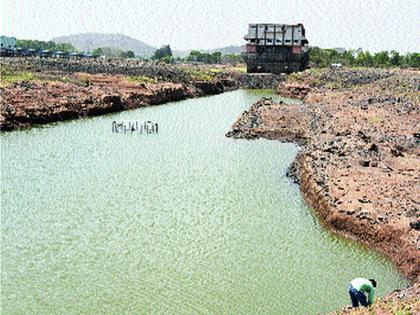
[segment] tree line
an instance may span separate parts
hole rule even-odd
[[[75,51],[75,50],[74,46],[69,43],[56,43],[52,41],[29,40],[21,39],[17,39],[16,42],[16,46],[19,47],[28,49],[41,50],[61,51],[66,52]]]
[[[346,50],[340,51],[333,49],[324,49],[317,47],[310,47],[308,51],[311,66],[320,67],[328,67],[333,63],[340,63],[346,66],[379,67],[420,67],[420,53],[408,53],[403,55],[394,50],[390,52],[384,51],[373,53],[361,50]],[[191,62],[199,62],[208,64],[227,63],[238,63],[243,62],[242,56],[233,54],[223,55],[219,52],[208,53],[195,50],[191,50],[188,56],[184,59],[178,58],[180,60]],[[160,60],[170,64],[174,61],[172,50],[168,44],[156,50],[152,58],[154,60]]]
[[[184,58],[179,58],[181,57],[174,58],[170,45],[165,45],[158,49],[157,49],[152,57],[152,60],[159,60],[168,63],[172,63],[176,61],[198,62],[208,64],[233,63],[239,63],[244,61],[240,55],[230,54],[222,55],[222,53],[218,51],[211,53],[207,52],[203,52],[196,50],[191,50],[188,56]]]
[[[346,66],[385,67],[411,67],[420,68],[420,53],[411,53],[401,54],[395,50],[391,51],[383,51],[375,53],[361,50],[347,50],[339,51],[335,49],[324,49],[317,47],[310,47],[308,51],[309,56],[310,66],[315,67],[328,67],[333,63],[340,63]],[[209,64],[226,63],[238,63],[243,62],[242,56],[233,54],[224,55],[220,52],[203,52],[196,50],[191,50],[188,56],[184,58],[174,58],[170,45],[165,45],[156,50],[151,59],[169,63],[184,61],[191,62],[197,62]],[[16,45],[19,47],[37,50],[45,50],[69,52],[77,51],[73,45],[69,43],[58,43],[51,41],[27,40],[17,39]],[[91,51],[92,55],[114,58],[135,58],[136,56],[134,52],[130,50],[126,51],[120,49],[107,47],[100,47]]]
[[[29,49],[33,49],[37,51],[48,50],[52,51],[73,52],[79,52],[72,44],[68,43],[58,43],[51,41],[30,40],[20,39],[16,39],[16,46],[19,47]],[[121,58],[134,58],[135,54],[133,51],[129,50],[126,51],[119,49],[107,47],[100,47],[102,48],[97,48],[91,51],[92,54],[98,56],[103,56]]]
[[[126,51],[119,49],[107,47],[99,47],[101,48],[97,48],[92,51],[92,54],[98,56],[104,56],[114,58],[135,58],[135,54],[133,51],[129,50]]]
[[[346,50],[339,52],[334,49],[324,49],[317,47],[310,47],[308,52],[310,62],[313,66],[320,67],[327,67],[334,63],[340,63],[346,66],[380,67],[413,67],[420,68],[420,53],[408,53],[403,55],[396,51],[383,51],[375,53],[370,53],[369,51],[357,50]]]

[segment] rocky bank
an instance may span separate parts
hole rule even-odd
[[[276,88],[286,77],[281,75],[249,75],[236,68],[221,65],[215,66],[169,65],[162,63],[120,59],[112,60],[95,59],[91,60],[69,60],[49,58],[1,58],[2,76],[0,124],[2,132],[28,127],[34,125],[97,115],[180,100],[193,97],[216,94],[240,88]]]
[[[269,99],[263,99],[256,103],[235,122],[227,136],[237,138],[254,138],[261,137],[302,144],[302,149],[288,171],[289,175],[300,183],[302,194],[324,224],[338,234],[359,241],[388,256],[401,270],[410,282],[411,286],[390,294],[375,305],[375,314],[391,314],[386,306],[390,303],[399,303],[413,313],[420,310],[420,107],[420,72],[416,70],[343,69],[339,70],[311,70],[289,76],[288,80],[279,84],[279,94],[302,99],[304,104],[290,104],[276,103]],[[354,311],[346,307],[342,312],[350,313]]]

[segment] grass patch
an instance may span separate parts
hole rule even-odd
[[[244,66],[240,67],[237,67],[233,68],[234,70],[240,73],[247,73],[247,68]]]
[[[290,73],[287,78],[288,81],[291,82],[296,82],[300,80],[302,76],[302,74],[298,72],[293,72],[295,73]]]
[[[154,78],[146,76],[128,76],[130,77],[126,77],[126,80],[130,82],[143,83],[152,84],[156,84],[158,81]]]
[[[65,76],[53,74],[43,73],[37,73],[36,75],[28,71],[20,70],[9,67],[1,66],[1,86],[5,87],[11,84],[25,81],[40,82],[53,82],[72,83],[77,84],[84,83],[88,82],[88,78],[84,78],[85,81],[74,78],[70,76]]]
[[[330,69],[328,68],[311,68],[301,73],[307,73],[312,76],[317,77],[325,73]]]
[[[54,82],[71,83],[78,83],[77,80],[71,78],[66,76],[53,75],[47,74],[40,74],[38,75],[37,76],[37,80],[51,82],[56,81]]]
[[[90,74],[84,73],[82,74],[78,74],[77,76],[78,80],[84,84],[89,84],[91,80],[92,76]]]
[[[221,68],[209,68],[208,71],[208,73],[215,74],[223,72],[223,69]]]
[[[17,70],[7,67],[2,66],[1,69],[0,76],[1,74],[1,86],[6,86],[12,83],[20,82],[25,81],[32,81],[38,79],[33,73],[27,71],[23,71]]]
[[[376,116],[373,116],[369,118],[369,121],[375,124],[381,123],[383,120],[380,118]]]
[[[194,79],[200,81],[210,81],[214,79],[215,75],[215,73],[209,72],[209,71],[193,69],[188,69],[187,71],[193,78]]]
[[[344,86],[340,83],[342,82],[336,82],[332,81],[334,82],[328,82],[324,85],[329,89],[339,89],[343,87]]]

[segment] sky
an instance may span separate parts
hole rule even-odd
[[[1,0],[1,34],[24,39],[32,39],[49,40],[54,37],[88,32],[109,33],[118,33],[130,36],[156,47],[169,43],[174,50],[207,49],[244,44],[243,36],[247,33],[247,23],[304,23],[306,35],[310,45],[325,48],[360,48],[374,52],[382,50],[396,50],[402,53],[420,51],[420,0],[272,0],[244,0],[240,1],[218,0],[101,0],[94,1],[84,0],[62,0],[58,1],[36,0]]]

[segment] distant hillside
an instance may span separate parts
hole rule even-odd
[[[119,34],[88,33],[81,33],[83,34],[78,34],[53,38],[52,41],[59,43],[70,43],[77,49],[85,51],[91,51],[96,48],[105,47],[117,48],[123,50],[132,50],[136,55],[143,56],[152,56],[156,48],[155,48],[142,42],[138,40],[125,35]]]
[[[242,53],[241,52],[245,51],[245,46],[238,46],[230,45],[232,46],[223,47],[215,49],[208,50],[196,49],[202,52],[206,52],[209,53],[217,52],[221,51],[222,55],[231,54],[239,55]],[[188,56],[190,52],[190,50],[174,50],[173,53],[174,57],[179,57],[184,58]]]
[[[236,46],[233,45],[225,47],[209,50],[212,52],[220,51],[223,55],[230,54],[240,55],[241,53],[241,52],[245,51],[245,46]]]

